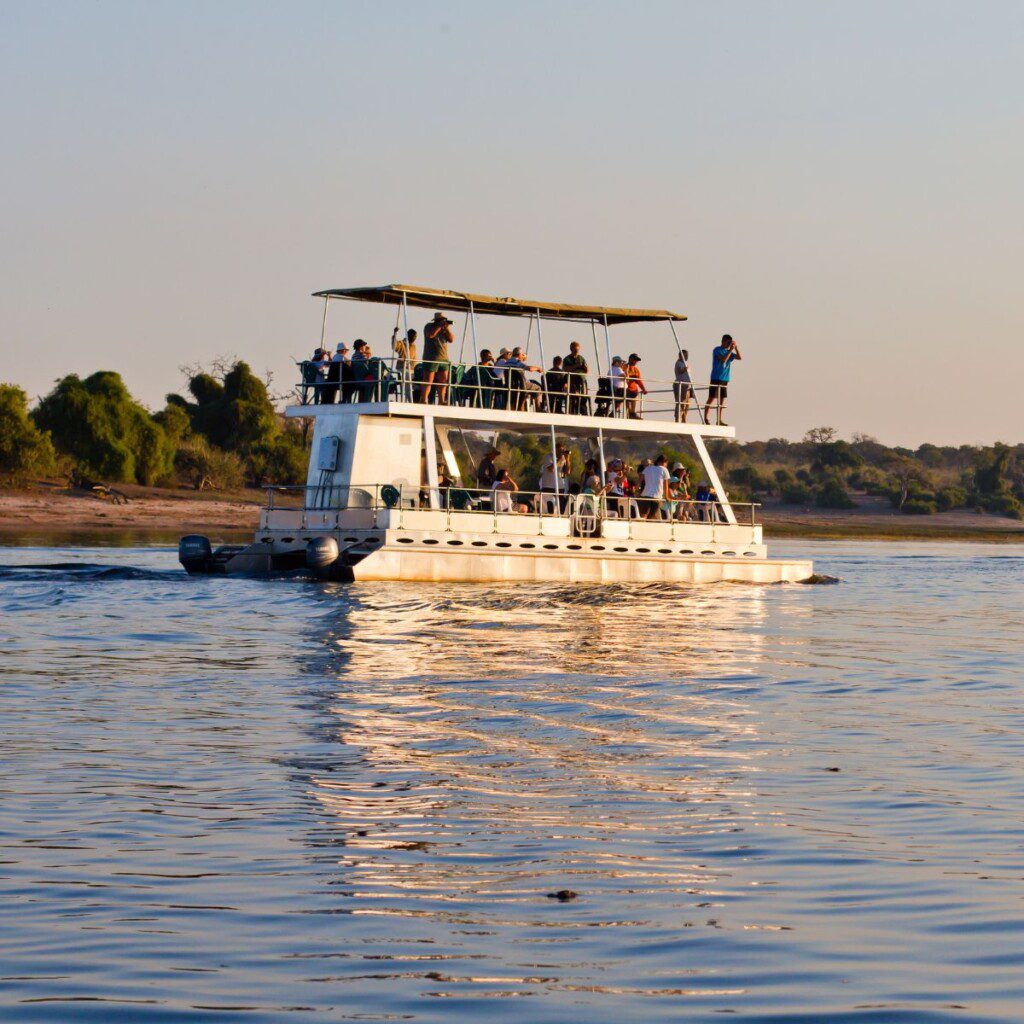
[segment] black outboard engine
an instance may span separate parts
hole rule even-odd
[[[188,535],[180,539],[178,553],[179,561],[189,575],[203,574],[211,571],[212,553],[212,548],[208,538],[200,535]]]
[[[316,571],[322,571],[331,567],[339,559],[339,548],[336,538],[322,536],[311,539],[307,544],[305,553],[306,563],[309,568]]]

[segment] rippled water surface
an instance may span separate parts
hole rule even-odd
[[[665,1021],[1022,1021],[1024,1012],[1024,549],[999,546],[789,543],[776,552],[813,554],[819,570],[842,578],[837,586],[582,587],[354,585],[185,578],[169,549],[0,549],[0,1020],[13,1021]]]

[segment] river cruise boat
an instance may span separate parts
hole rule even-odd
[[[769,558],[754,506],[731,503],[705,442],[735,437],[734,427],[704,421],[708,385],[677,386],[673,373],[643,377],[647,392],[630,392],[616,372],[621,362],[612,349],[613,328],[658,323],[668,327],[673,342],[663,364],[670,369],[681,350],[676,325],[687,318],[666,310],[613,308],[520,300],[396,284],[314,292],[323,302],[320,360],[303,363],[298,404],[287,407],[285,416],[310,420],[312,430],[310,463],[304,487],[270,487],[253,544],[213,547],[205,536],[182,537],[178,557],[189,573],[311,573],[329,580],[469,582],[526,581],[608,583],[798,582],[812,576],[811,561]],[[394,305],[398,342],[408,337],[411,310],[426,309],[449,326],[448,365],[418,361],[398,344],[383,358],[332,363],[324,358],[330,308],[343,301]],[[548,487],[535,491],[480,488],[475,477],[477,456],[503,438],[536,435],[557,465],[559,448],[570,445],[595,464],[591,487],[549,468]],[[654,503],[605,489],[622,453],[633,463],[663,446],[692,454],[705,480]],[[568,374],[568,386],[549,388],[543,327],[552,321],[575,324],[589,371]],[[508,339],[490,345],[478,318],[517,318],[525,331],[526,366],[491,366]]]

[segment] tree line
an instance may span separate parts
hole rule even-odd
[[[132,397],[119,374],[104,369],[84,378],[67,374],[31,410],[25,392],[14,384],[0,384],[0,478],[10,483],[56,475],[92,478],[102,482],[226,489],[304,482],[308,454],[305,432],[278,412],[267,386],[243,361],[229,361],[210,369],[195,367],[186,371],[187,395],[168,394],[164,408],[153,414]],[[1024,518],[1024,445],[890,447],[863,433],[843,441],[831,427],[817,427],[795,442],[780,438],[742,443],[709,439],[708,446],[733,502],[774,500],[787,504],[837,509],[854,507],[856,493],[886,497],[902,514],[930,514],[960,507]],[[542,437],[503,434],[499,441],[504,464],[523,487],[533,488],[550,447]],[[681,439],[675,447],[662,446],[660,453],[687,466],[694,481],[702,479],[701,465]],[[609,443],[607,451],[633,465],[658,453],[621,441]],[[474,462],[468,449],[459,456],[468,479],[473,476]],[[580,454],[574,450],[572,469],[582,471]]]
[[[62,377],[32,410],[24,390],[14,384],[0,384],[0,475],[10,483],[57,474],[114,483],[225,489],[303,482],[306,469],[306,447],[303,432],[277,413],[266,383],[257,377],[245,362],[237,361],[213,371],[197,368],[187,372],[187,396],[168,394],[165,407],[153,414],[132,397],[118,372],[102,370],[83,378],[73,374]]]

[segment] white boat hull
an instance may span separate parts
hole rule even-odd
[[[800,582],[812,576],[812,563],[808,560],[726,557],[673,556],[576,552],[524,552],[421,550],[385,546],[366,556],[350,569],[354,581],[485,582],[626,583],[711,583],[727,581],[754,583]]]

